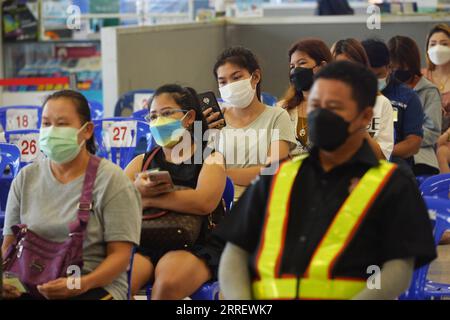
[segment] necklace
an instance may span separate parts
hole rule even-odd
[[[440,84],[438,86],[440,92],[443,92],[445,89],[445,87],[448,81],[449,77],[450,76],[446,76],[446,80],[443,82],[439,81]],[[433,81],[435,79],[433,79],[434,77],[432,76]]]

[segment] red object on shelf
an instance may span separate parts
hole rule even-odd
[[[37,78],[16,78],[0,79],[0,86],[34,86],[43,85],[54,84],[52,85],[63,84],[61,85],[69,84],[69,77],[47,78],[39,78],[35,77]]]

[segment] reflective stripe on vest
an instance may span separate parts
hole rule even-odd
[[[381,160],[379,166],[370,168],[344,202],[314,253],[304,277],[299,282],[294,275],[278,277],[283,253],[289,215],[290,199],[294,182],[302,163],[306,156],[301,156],[283,164],[274,178],[271,189],[266,217],[263,230],[263,236],[257,258],[256,267],[259,278],[253,282],[253,294],[256,299],[293,299],[298,296],[302,299],[350,299],[366,287],[366,281],[331,278],[331,272],[337,259],[348,245],[368,210],[397,166]]]

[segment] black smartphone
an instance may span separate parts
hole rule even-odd
[[[223,127],[226,126],[225,119],[219,104],[214,93],[215,92],[209,91],[207,92],[198,94],[198,97],[200,101],[200,105],[202,110],[203,111],[211,107],[214,113],[219,112],[220,114],[219,118],[214,121],[217,121],[223,119],[224,121]]]

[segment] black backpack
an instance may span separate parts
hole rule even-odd
[[[354,14],[354,10],[350,6],[347,0],[318,0],[318,4],[317,15],[352,15]]]

